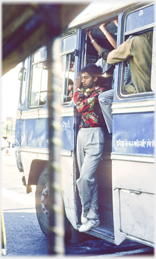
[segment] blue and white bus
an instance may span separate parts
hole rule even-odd
[[[114,2],[105,4],[93,2],[79,15],[72,21],[60,37],[61,45],[60,53],[62,62],[62,70],[59,75],[62,79],[61,106],[62,143],[61,158],[62,192],[66,217],[74,229],[78,231],[80,224],[81,207],[76,185],[76,180],[79,174],[76,159],[76,141],[80,118],[72,98],[67,97],[69,78],[74,82],[83,66],[97,61],[98,55],[88,37],[88,31],[93,28],[92,33],[93,37],[102,46],[111,50],[111,46],[104,35],[100,32],[99,27],[101,23],[107,23],[107,28],[116,38],[118,46],[131,35],[137,35],[149,31],[153,31],[153,51],[151,71],[151,91],[134,94],[124,94],[123,89],[124,61],[115,65],[115,81],[114,85],[115,91],[112,107],[113,121],[113,128],[112,139],[105,128],[105,138],[104,151],[98,167],[98,182],[100,226],[90,230],[87,233],[118,245],[127,238],[154,247],[155,170],[155,140],[154,136],[155,128],[155,62],[154,57],[155,35],[155,7],[154,2]],[[27,193],[31,192],[31,186],[36,184],[36,210],[39,223],[43,232],[47,235],[48,223],[48,211],[46,205],[46,201],[48,193],[47,165],[49,159],[48,140],[48,115],[47,86],[48,76],[46,47],[43,46],[24,61],[19,76],[21,83],[16,125],[16,142],[18,146],[16,151],[17,165],[22,175],[22,181],[26,187]],[[106,87],[112,79],[112,73],[104,75]],[[118,29],[112,22],[118,18]],[[39,184],[42,188],[38,188]]]

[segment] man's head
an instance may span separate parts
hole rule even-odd
[[[103,76],[102,75],[102,68],[98,66],[97,66],[94,64],[90,64],[86,66],[80,71],[81,73],[81,82],[84,88],[91,88],[97,85],[98,85],[99,77]]]
[[[68,85],[73,85],[73,80],[69,78],[68,79]]]

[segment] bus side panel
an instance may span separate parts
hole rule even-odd
[[[118,244],[118,235],[123,233],[128,236],[132,238],[133,237],[138,239],[138,241],[145,243],[147,242],[154,243],[154,219],[155,197],[154,195],[155,183],[154,164],[150,163],[139,162],[118,160],[113,160],[112,163],[113,195],[114,223],[114,231],[116,242]]]
[[[145,155],[149,155],[154,156],[154,116],[152,112],[146,112],[148,113],[119,114],[114,116],[113,121],[113,147],[112,151],[119,154],[124,154]]]
[[[62,120],[62,149],[68,151],[66,150],[71,151],[73,152],[74,146],[74,132],[73,128],[74,122],[74,117],[68,116],[67,117],[63,117]]]
[[[73,154],[74,150],[74,120],[73,111],[74,107],[70,107],[65,109],[68,111],[65,111],[72,115],[70,116],[62,116],[62,141],[61,162],[61,171],[62,177],[61,175],[62,185],[62,189],[63,197],[65,208],[66,215],[68,219],[74,228],[77,229],[77,224],[76,226],[78,219],[77,219],[76,198],[76,176],[74,172],[74,158]]]
[[[76,201],[76,197],[75,199],[76,194],[75,177],[73,171],[73,157],[71,157],[61,156],[61,169],[62,191],[65,208],[66,215],[68,219],[74,228],[77,229],[77,218]]]
[[[16,145],[18,148],[21,144],[21,120],[20,119],[16,119],[15,134],[15,139]]]
[[[35,175],[39,175],[41,172],[36,171],[31,172],[31,166],[33,161],[35,160],[36,162],[40,160],[43,160],[48,161],[48,120],[47,118],[43,118],[37,119],[39,118],[26,119],[22,118],[20,121],[20,128],[21,144],[19,149],[18,152],[20,152],[21,163],[22,163],[24,174],[26,178],[26,184],[28,184],[29,178],[31,173]],[[27,116],[28,118],[28,113]]]
[[[34,148],[48,148],[48,121],[45,117],[45,119],[41,119],[35,118],[37,119],[32,119],[22,120],[21,127],[21,146],[29,147]]]
[[[155,144],[154,135],[154,112],[148,112],[146,113],[120,114],[114,115],[113,121],[114,125],[112,161],[112,174],[113,196],[114,229],[116,242],[118,245],[118,238],[123,235],[131,239],[134,239],[142,243],[153,246],[154,240],[154,230],[153,232],[154,224],[154,195],[155,191],[154,180],[154,170],[155,166],[154,161],[154,148]]]

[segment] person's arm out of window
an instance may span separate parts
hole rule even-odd
[[[131,55],[131,41],[127,41],[123,42],[121,45],[120,44],[118,48],[113,50],[108,54],[107,58],[107,62],[110,64],[115,64],[119,62],[121,62],[127,60]]]

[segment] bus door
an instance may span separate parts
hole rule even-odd
[[[76,144],[77,120],[79,120],[79,116],[74,103],[73,99],[74,83],[77,76],[79,67],[78,58],[79,35],[80,35],[79,31],[65,36],[61,41],[61,47],[62,69],[62,109],[61,113],[62,121],[62,141],[61,160],[63,195],[63,200],[64,200],[66,216],[76,230],[77,228],[77,216],[76,193],[76,184],[75,182],[77,169],[76,168]]]
[[[77,76],[80,69],[90,63],[95,63],[98,58],[98,54],[94,49],[88,38],[88,28],[77,30],[77,34],[69,35],[62,39],[62,75],[63,80],[62,113],[62,151],[61,156],[62,176],[63,196],[65,205],[65,209],[67,217],[75,229],[78,229],[80,225],[81,205],[76,185],[76,180],[79,176],[76,160],[76,142],[78,129],[80,121],[80,116],[72,99],[69,98],[69,91],[68,87]],[[105,142],[104,153],[99,165],[98,170],[99,194],[100,225],[98,229],[88,231],[88,233],[113,243],[114,242],[113,229],[112,199],[111,163],[110,157],[111,147],[111,137],[108,137],[108,133],[105,127]],[[106,39],[102,40],[98,33],[98,25],[95,25],[93,33],[95,38],[96,38],[111,50],[111,46]],[[110,70],[106,77],[104,75],[102,82],[106,88],[111,84],[112,74],[112,70]],[[109,27],[112,33],[116,33],[117,29],[113,22]]]
[[[112,179],[113,201],[113,211],[114,231],[115,243],[118,244],[126,238],[131,239],[150,246],[154,246],[154,219],[155,181],[154,170],[155,166],[154,161],[154,149],[155,145],[154,134],[154,109],[155,111],[154,88],[151,83],[151,90],[147,92],[143,92],[134,94],[128,94],[124,92],[123,81],[125,66],[124,62],[117,65],[116,82],[116,92],[114,97],[114,101],[112,105],[113,119],[113,129],[112,152],[111,156],[112,160]],[[153,32],[154,26],[154,4],[147,4],[149,5],[139,6],[131,9],[119,15],[118,23],[119,23],[120,34],[118,40],[119,45],[131,35],[139,35],[150,31]],[[153,60],[151,60],[152,65],[151,70],[153,72],[154,65]],[[151,73],[151,82],[154,82],[153,73]],[[154,57],[154,43],[153,45],[153,59]],[[153,35],[153,43],[154,39],[155,35]]]
[[[89,234],[105,240],[109,242],[114,243],[114,233],[113,216],[112,193],[112,176],[111,172],[112,170],[112,166],[110,156],[111,158],[112,142],[112,137],[108,133],[106,126],[105,125],[104,129],[105,140],[104,147],[104,151],[100,161],[97,169],[98,185],[98,197],[100,220],[100,226],[93,228],[86,232]],[[112,22],[108,19],[104,18],[99,21],[98,18],[94,23],[89,23],[82,28],[80,52],[81,58],[81,68],[91,63],[95,64],[98,61],[99,57],[98,53],[93,46],[89,38],[88,33],[89,30],[92,29],[92,35],[93,37],[99,45],[111,51],[113,48],[106,38],[100,30],[99,28],[100,24],[105,22],[109,22],[108,29],[116,38],[117,28],[113,22],[117,17],[116,13],[113,18],[111,16]],[[100,85],[106,90],[111,89],[111,83],[113,78],[113,74],[114,66],[112,66],[107,72],[103,74]],[[80,219],[81,211],[81,206],[79,206],[79,197],[77,193],[77,206],[78,224],[77,229],[81,223]],[[76,173],[75,176],[77,178],[79,177]],[[79,122],[77,119],[77,125]]]

